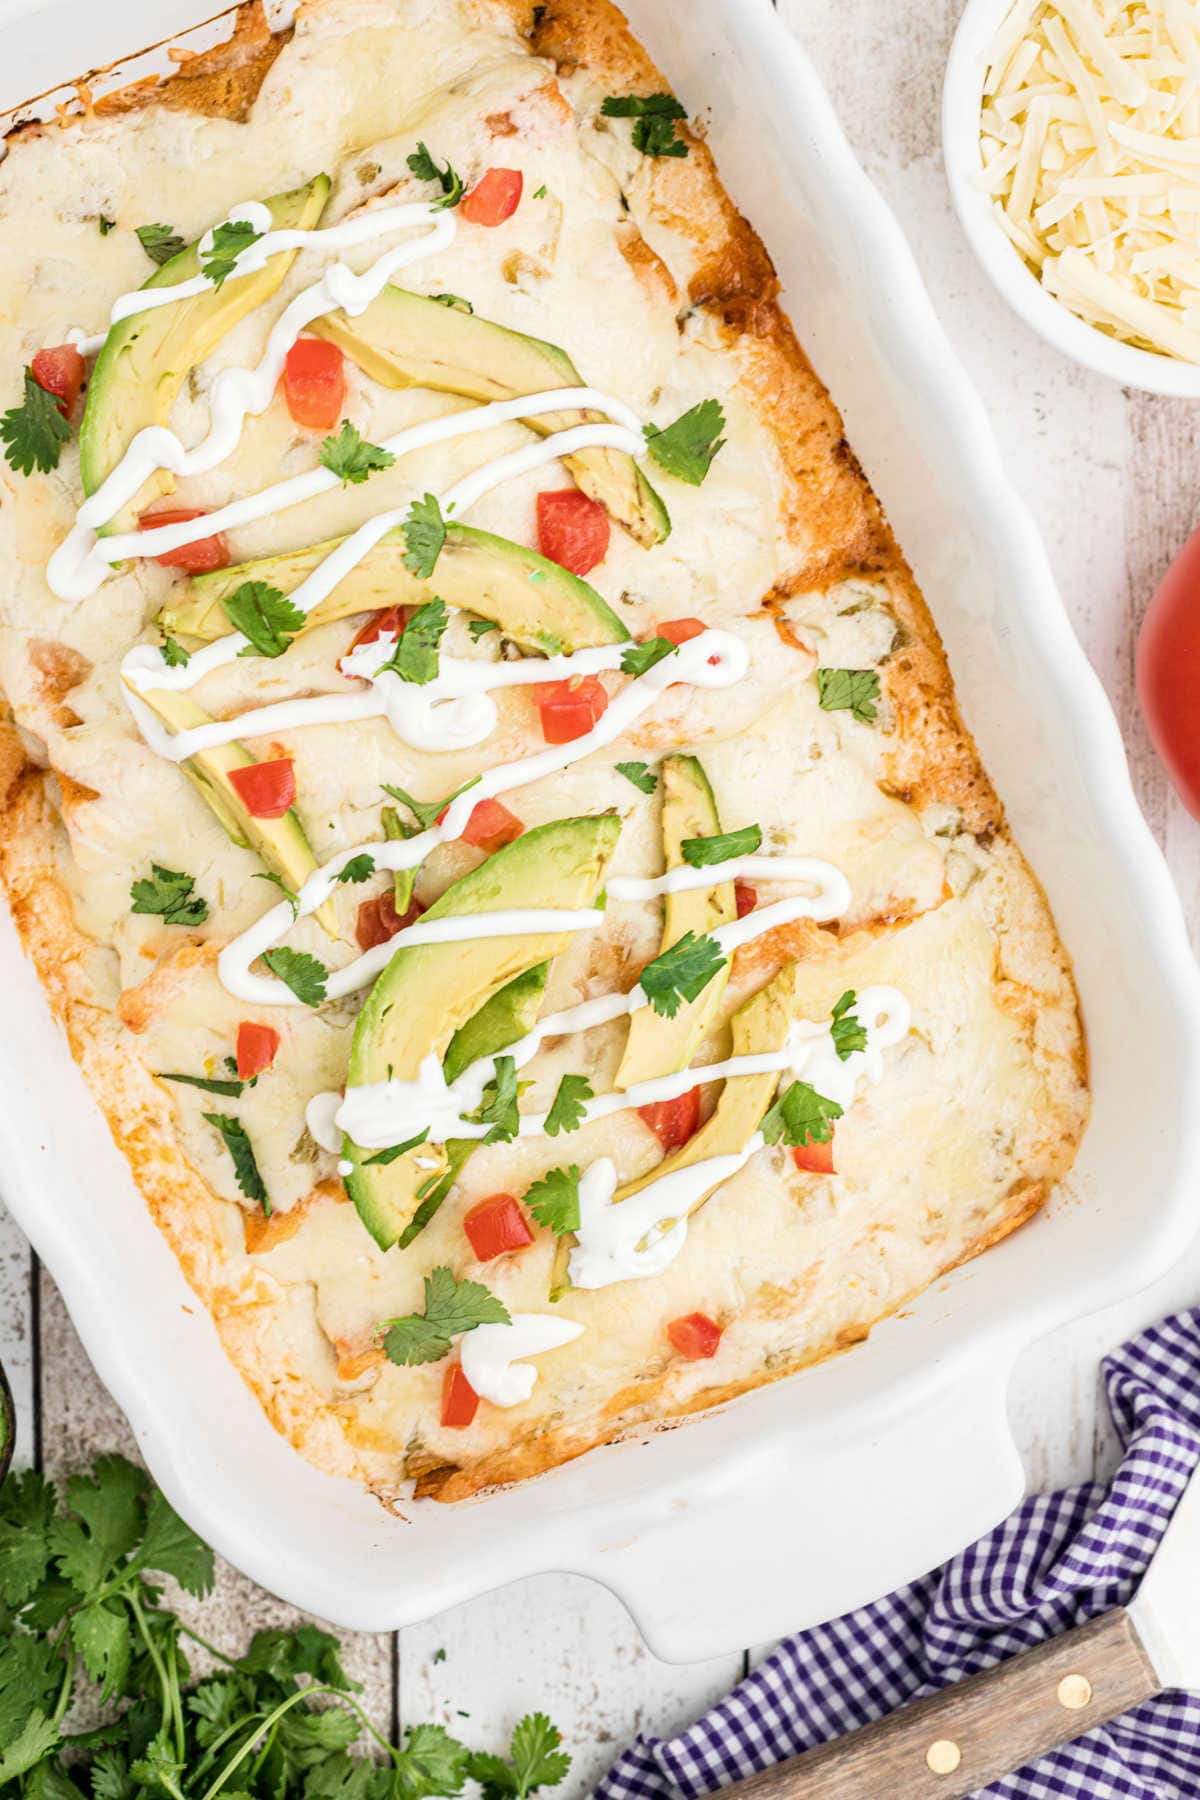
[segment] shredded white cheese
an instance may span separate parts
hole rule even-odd
[[[1181,359],[1200,361],[1200,0],[1015,0],[993,40],[981,111],[982,186],[992,196],[1000,224],[1050,293],[1085,321],[1124,341]]]

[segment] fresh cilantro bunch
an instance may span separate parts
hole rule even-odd
[[[206,1643],[165,1606],[158,1577],[169,1576],[198,1598],[210,1591],[214,1574],[213,1553],[178,1517],[144,1472],[120,1456],[107,1456],[60,1489],[32,1470],[0,1484],[0,1797],[4,1800],[218,1800],[422,1800],[461,1794],[468,1779],[481,1783],[486,1800],[518,1800],[564,1779],[570,1764],[556,1729],[544,1714],[529,1714],[515,1726],[508,1757],[473,1751],[436,1724],[414,1724],[398,1747],[387,1742],[364,1714],[341,1662],[338,1639],[314,1626],[256,1632],[246,1653],[234,1658]],[[187,1641],[202,1645],[220,1665],[216,1673],[194,1680],[186,1654]],[[86,1730],[70,1725],[82,1700],[92,1722],[100,1700],[103,1718]],[[370,1757],[352,1749],[365,1728],[377,1748]]]

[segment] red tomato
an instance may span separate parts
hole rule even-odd
[[[254,818],[278,818],[286,814],[295,801],[296,793],[293,761],[289,756],[230,769],[229,779],[243,805]]]
[[[644,1123],[657,1135],[664,1150],[668,1152],[687,1142],[699,1127],[700,1093],[699,1086],[676,1098],[643,1106],[637,1109]]]
[[[547,745],[561,745],[576,740],[592,730],[607,708],[609,701],[608,693],[597,676],[589,675],[578,678],[536,683],[534,687],[534,696],[539,710],[542,735]]]
[[[60,413],[65,417],[69,417],[77,401],[86,371],[84,357],[75,345],[65,344],[41,350],[35,354],[30,365],[33,378],[38,385],[58,399]]]
[[[1160,582],[1144,618],[1137,647],[1136,672],[1137,693],[1149,734],[1183,803],[1194,816],[1200,819],[1200,532],[1193,533]]]
[[[758,899],[756,888],[750,883],[740,880],[735,880],[734,889],[737,918],[741,919],[756,908]]]
[[[401,634],[413,610],[406,606],[392,606],[373,613],[356,635],[336,665],[341,669],[345,660],[360,646],[374,642],[385,634]]]
[[[483,1200],[468,1211],[463,1220],[463,1227],[476,1259],[481,1262],[489,1261],[502,1254],[523,1248],[533,1242],[534,1235],[523,1211],[513,1195],[500,1193]]]
[[[474,1420],[479,1404],[479,1397],[468,1381],[460,1364],[454,1363],[447,1368],[444,1376],[440,1418],[443,1427],[451,1429],[462,1429],[468,1427]]]
[[[200,573],[213,571],[229,566],[230,556],[224,537],[218,532],[161,554],[154,558],[160,565],[182,569],[189,573]],[[189,509],[185,508],[146,514],[139,517],[138,528],[143,531],[178,523],[187,522],[206,516],[206,509]]]
[[[461,835],[463,841],[490,853],[520,837],[524,830],[523,822],[500,802],[487,797],[475,806]],[[445,815],[444,811],[439,817],[439,822]]]
[[[287,353],[283,378],[285,400],[293,420],[300,425],[330,431],[336,427],[342,415],[345,395],[344,353],[334,344],[324,339],[300,337]]]
[[[536,505],[539,548],[542,554],[579,576],[585,575],[605,558],[610,542],[610,520],[603,506],[576,488],[539,492]]]
[[[360,949],[365,951],[390,940],[398,931],[411,924],[420,917],[424,909],[414,900],[402,917],[396,911],[393,887],[389,886],[379,895],[360,904],[357,915],[355,934]]]
[[[702,621],[693,617],[687,617],[681,619],[657,623],[654,635],[668,639],[672,643],[678,646],[702,634],[707,628]]]
[[[834,1174],[833,1151],[833,1129],[828,1140],[822,1142],[812,1141],[792,1148],[792,1156],[796,1167],[803,1172],[809,1172],[823,1174]]]
[[[515,212],[522,194],[523,176],[520,171],[493,166],[487,170],[480,180],[461,201],[458,210],[460,216],[473,223],[491,227],[501,224]]]
[[[247,1082],[270,1067],[277,1052],[281,1040],[278,1032],[270,1026],[250,1021],[244,1021],[239,1024],[236,1039],[236,1055],[238,1078]]]
[[[687,1360],[697,1360],[711,1358],[716,1352],[722,1336],[722,1328],[708,1316],[699,1311],[673,1320],[666,1326],[666,1333],[673,1347]]]

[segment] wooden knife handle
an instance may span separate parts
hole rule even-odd
[[[1160,1692],[1161,1684],[1128,1614],[1120,1608],[843,1737],[723,1790],[745,1800],[882,1800],[958,1800]]]

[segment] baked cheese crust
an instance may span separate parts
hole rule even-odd
[[[439,1264],[487,1283],[513,1311],[545,1311],[553,1239],[478,1268],[462,1231],[464,1213],[499,1190],[519,1195],[549,1168],[611,1156],[625,1181],[650,1172],[662,1151],[636,1112],[617,1113],[570,1136],[484,1146],[411,1248],[377,1249],[303,1118],[314,1093],[344,1084],[357,1000],[316,1009],[247,1007],[217,977],[218,950],[266,910],[259,863],[231,841],[178,768],[150,753],[121,698],[118,665],[187,582],[149,559],[126,565],[85,601],[56,599],[45,571],[82,498],[74,443],[51,473],[1,472],[0,682],[10,707],[0,744],[0,856],[11,909],[81,1068],[161,1228],[271,1420],[312,1463],[366,1483],[390,1505],[423,1495],[451,1501],[534,1475],[626,1432],[708,1408],[860,1341],[881,1317],[1030,1218],[1071,1164],[1088,1112],[1084,1040],[1068,957],[961,719],[938,633],[822,386],[781,310],[769,254],[724,191],[697,128],[679,124],[687,156],[643,156],[624,120],[601,115],[604,96],[669,88],[607,0],[314,0],[280,39],[247,7],[229,44],[183,67],[177,78],[14,137],[1,167],[0,368],[15,396],[19,368],[76,324],[92,332],[148,269],[133,227],[162,219],[191,241],[240,201],[293,188],[322,168],[334,178],[324,226],[376,194],[425,197],[406,163],[419,139],[472,182],[493,164],[523,171],[523,204],[499,230],[461,230],[448,249],[404,276],[416,291],[467,296],[479,315],[563,347],[588,383],[663,421],[714,395],[725,409],[726,441],[701,488],[668,482],[672,536],[649,551],[614,524],[608,556],[589,578],[636,638],[684,615],[733,632],[747,645],[751,672],[731,693],[675,688],[616,744],[525,790],[513,802],[526,826],[616,808],[623,821],[613,872],[655,876],[662,866],[656,798],[637,794],[613,764],[683,749],[701,759],[726,830],[756,821],[772,852],[827,858],[850,880],[851,909],[833,925],[789,924],[740,948],[698,1064],[726,1055],[732,1013],[793,959],[800,1016],[820,1020],[846,990],[887,983],[909,999],[913,1030],[837,1125],[837,1176],[801,1172],[783,1144],[762,1150],[695,1215],[682,1253],[657,1277],[566,1295],[555,1307],[586,1330],[539,1362],[533,1397],[517,1407],[483,1406],[466,1430],[440,1424],[443,1364],[396,1367],[379,1347],[378,1321],[421,1310],[424,1277]],[[380,719],[284,734],[301,813],[319,858],[378,836],[382,782],[431,798],[541,743],[528,695],[509,690],[485,746],[435,754],[410,749]],[[617,904],[553,962],[547,1009],[631,985],[660,946],[658,904]],[[314,628],[278,663],[235,664],[206,679],[205,708],[216,715],[323,686],[364,616]],[[179,504],[207,508],[313,464],[316,441],[277,399],[221,467],[180,484]],[[272,555],[350,530],[402,488],[400,467],[249,524],[231,537],[236,561]],[[234,1103],[156,1078],[162,1070],[218,1073],[245,1017],[271,1022],[283,1040],[272,1069]],[[530,1069],[543,1108],[568,1070],[610,1088],[628,1025],[622,1022],[546,1045]],[[385,390],[352,369],[345,412],[371,442],[459,403],[421,389]],[[184,389],[171,422],[187,442],[204,433],[212,370],[255,360],[280,299],[242,321]],[[130,887],[153,863],[191,873],[212,906],[194,930],[130,912]],[[530,544],[536,493],[570,479],[556,464],[496,488],[472,512],[473,525]],[[876,670],[881,691],[874,721],[819,705],[815,666]],[[250,1135],[273,1211],[240,1195],[229,1155],[203,1113],[235,1110]],[[425,906],[482,857],[461,842],[434,850],[416,880]],[[472,439],[439,447],[407,481],[443,487],[480,459]],[[697,1311],[723,1327],[712,1358],[684,1360],[665,1325]],[[352,944],[356,906],[381,883],[338,894],[341,935]],[[332,960],[328,939],[307,919],[289,942]],[[516,423],[487,434],[489,455],[528,441]]]

